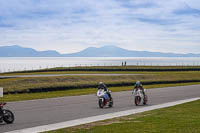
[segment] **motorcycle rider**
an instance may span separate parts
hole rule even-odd
[[[139,89],[141,89],[144,96],[145,96],[144,88],[143,87],[140,81],[136,81],[135,85],[133,89],[133,93],[135,89],[137,91]]]
[[[99,82],[98,89],[99,91],[99,89],[103,89],[108,95],[110,99],[112,98],[110,92],[107,87],[103,82]]]

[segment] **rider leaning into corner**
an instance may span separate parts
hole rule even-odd
[[[139,89],[141,89],[143,93],[144,97],[145,95],[144,89],[140,81],[136,81],[135,85],[133,89],[133,93],[135,89],[137,91]]]
[[[103,82],[99,82],[98,88],[99,89],[97,90],[102,89],[108,94],[109,98],[111,98],[111,96],[110,92],[107,87]]]

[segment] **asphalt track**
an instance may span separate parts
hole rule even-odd
[[[14,102],[8,103],[7,108],[13,111],[15,115],[16,119],[15,123],[11,124],[0,124],[0,132],[4,132],[22,129],[27,128],[55,123],[72,120],[83,118],[110,113],[115,112],[139,108],[143,108],[144,106],[138,106],[136,107],[133,103],[133,97],[130,91],[126,91],[124,92],[117,92],[112,94],[114,101],[114,107],[110,108],[98,109],[97,98],[94,94],[90,95],[76,96],[72,96],[59,98],[45,99],[41,100],[37,100],[18,102]],[[192,98],[200,96],[200,85],[193,85],[189,86],[182,86],[176,87],[160,88],[147,90],[147,94],[149,98],[149,102],[146,106],[150,106],[164,103]]]
[[[142,75],[140,74],[42,74],[40,75],[12,75],[4,76],[0,76],[0,78],[11,78],[26,77],[49,77],[64,76],[123,76],[138,75]]]

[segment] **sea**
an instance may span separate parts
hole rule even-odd
[[[200,64],[200,57],[148,57],[0,57],[0,73],[17,71],[28,70],[34,70],[48,68],[63,67],[67,67],[88,66],[122,66],[122,62],[124,66],[125,61],[127,65],[132,65],[141,66],[139,65],[146,66],[199,66]]]

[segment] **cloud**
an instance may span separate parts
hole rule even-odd
[[[15,44],[35,48],[39,50],[55,49],[63,53],[67,53],[75,52],[90,46],[102,46],[106,44],[114,44],[126,48],[137,50],[159,51],[166,52],[200,52],[195,48],[199,46],[200,38],[199,39],[200,31],[200,18],[195,16],[200,14],[197,0],[146,0],[95,0],[38,0],[0,0],[0,45],[11,45]],[[173,49],[170,47],[176,47]]]
[[[193,8],[192,8],[188,5],[187,4],[184,8],[175,10],[174,13],[178,15],[189,15],[200,16],[200,10]]]
[[[143,1],[139,0],[125,0],[127,1],[121,0],[116,0],[116,2],[117,2],[122,6],[126,8],[132,9],[147,8],[157,7],[157,4],[154,2],[147,0],[141,0]]]

